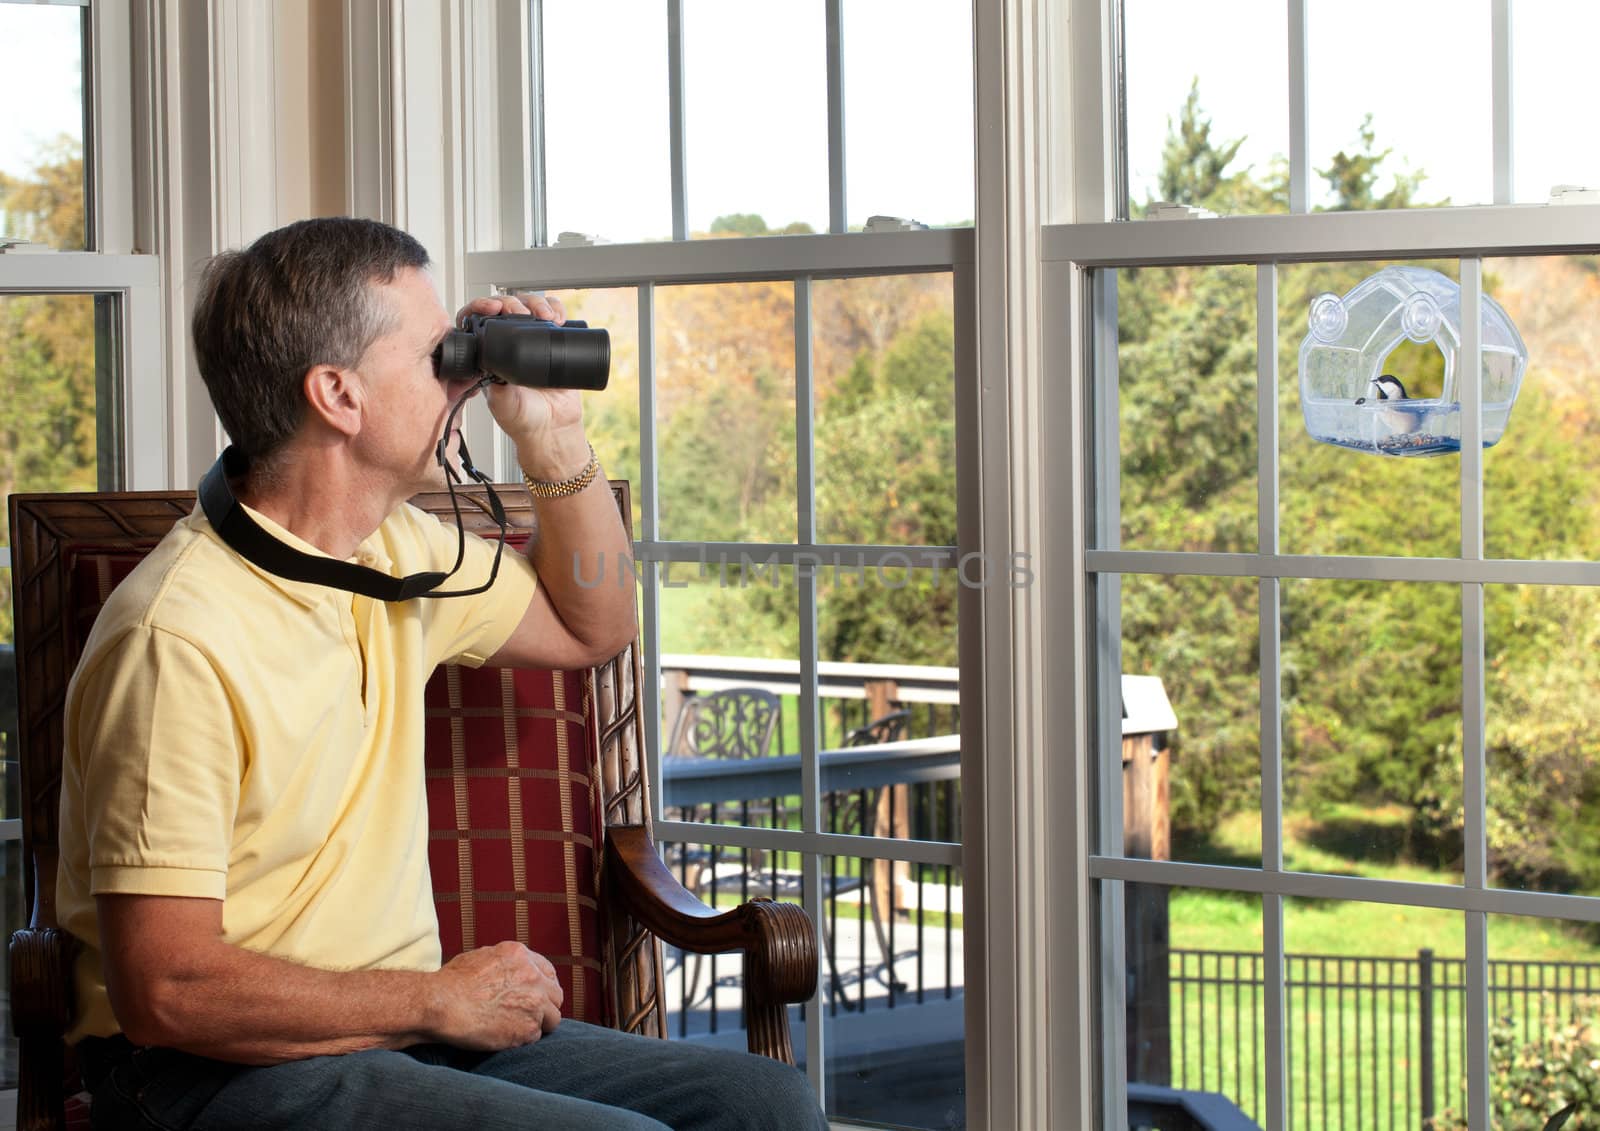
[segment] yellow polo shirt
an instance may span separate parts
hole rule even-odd
[[[423,755],[423,692],[432,670],[443,660],[479,665],[508,639],[533,597],[537,578],[523,555],[507,549],[494,587],[477,596],[388,603],[271,575],[227,548],[198,508],[173,529],[113,594],[96,621],[66,700],[57,903],[60,923],[85,944],[76,968],[77,1018],[68,1040],[119,1032],[105,988],[95,894],[120,893],[221,898],[226,942],[308,966],[331,969],[437,969],[441,959],[428,867]],[[396,575],[451,566],[457,534],[422,511],[403,505],[360,547],[353,560]],[[445,587],[470,588],[487,578],[494,545],[469,535],[465,563]],[[252,510],[255,521],[291,546],[317,554],[316,549]]]

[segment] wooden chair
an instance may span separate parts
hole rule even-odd
[[[558,968],[568,1016],[665,1039],[661,941],[691,952],[743,951],[749,1050],[793,1063],[786,1006],[810,998],[817,981],[816,933],[800,906],[758,899],[719,914],[686,891],[661,861],[652,839],[644,760],[638,641],[612,660],[592,669],[548,672],[445,666],[435,673],[426,695],[430,860],[444,956],[514,937],[546,955]],[[20,1046],[18,1128],[31,1131],[87,1124],[87,1097],[81,1094],[74,1059],[61,1037],[73,1015],[72,973],[76,942],[57,925],[55,902],[64,695],[94,617],[114,587],[195,503],[193,491],[112,494],[10,496],[17,657],[25,893],[31,924],[10,939],[13,1022]],[[525,543],[533,522],[532,505],[519,485],[499,488],[518,544]],[[469,529],[495,534],[478,488],[462,519]],[[448,496],[440,491],[413,502],[451,522]],[[612,482],[625,523],[630,513],[626,482]]]

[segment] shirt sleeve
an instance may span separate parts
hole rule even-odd
[[[196,647],[168,631],[137,625],[108,645],[75,683],[67,720],[66,749],[81,775],[82,819],[88,845],[90,894],[117,893],[224,898],[231,841],[245,759],[229,696],[220,675]]]
[[[518,546],[507,541],[493,586],[483,593],[463,597],[421,598],[429,663],[451,662],[479,667],[505,644],[522,620],[538,588],[537,572]],[[415,568],[447,568],[454,562],[459,541],[456,528],[408,505],[406,509],[419,537],[426,542],[428,566]],[[446,589],[475,588],[489,578],[498,544],[468,532],[461,569],[440,587]]]

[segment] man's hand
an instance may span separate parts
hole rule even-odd
[[[440,980],[440,1019],[434,1038],[453,1046],[492,1052],[529,1043],[558,1026],[564,996],[553,965],[547,958],[512,940],[465,952],[452,959],[434,976]]]
[[[589,460],[588,444],[583,432],[581,395],[577,390],[528,388],[495,382],[487,387],[487,398],[492,415],[516,446],[522,468],[535,479],[558,482],[580,473]],[[457,326],[466,315],[530,314],[561,325],[567,316],[559,299],[545,296],[508,294],[472,300],[458,312]]]

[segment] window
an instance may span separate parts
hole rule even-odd
[[[1566,115],[1579,101],[1584,65],[1577,54],[1600,27],[1600,12],[1578,0],[1422,0],[1398,5],[1376,0],[1250,0],[1229,5],[1223,34],[1214,7],[1155,0],[1119,0],[1124,58],[1122,110],[1128,215],[1142,216],[1151,202],[1165,200],[1229,214],[1547,202],[1555,185],[1596,186],[1600,175],[1588,146],[1574,142]]]
[[[1340,225],[1328,217],[1291,217],[1246,229],[1226,220],[1056,228],[1046,255],[1087,273],[1094,340],[1092,526],[1085,579],[1092,601],[1100,829],[1089,874],[1101,881],[1101,961],[1123,976],[1104,978],[1103,1016],[1118,1034],[1104,1049],[1106,1126],[1145,1126],[1159,1118],[1163,1087],[1220,1092],[1256,1123],[1287,1126],[1484,1126],[1489,1104],[1513,1092],[1547,1118],[1566,1102],[1554,1086],[1519,1075],[1518,1058],[1586,1065],[1600,959],[1588,927],[1600,917],[1600,881],[1589,874],[1593,758],[1585,722],[1593,673],[1595,445],[1589,431],[1593,257],[1547,234],[1509,257],[1543,220],[1526,209],[1444,224],[1409,222],[1407,267],[1429,269],[1460,290],[1462,311],[1501,309],[1520,332],[1529,363],[1502,437],[1493,438],[1493,389],[1504,360],[1490,319],[1462,332],[1462,346],[1387,342],[1380,368],[1403,376],[1413,400],[1459,407],[1460,450],[1411,460],[1318,441],[1309,433],[1299,367],[1314,297],[1348,292],[1394,263],[1383,251],[1398,229]],[[1129,675],[1160,678],[1177,725],[1131,753]],[[1168,803],[1143,804],[1133,782],[1139,758],[1155,759]],[[1547,1048],[1556,1018],[1580,1036]]]
[[[620,18],[620,5],[564,12],[533,4],[533,65],[543,108],[528,143],[535,248],[467,255],[468,286],[538,286],[561,296],[569,312],[612,331],[612,385],[586,399],[586,421],[610,473],[633,481],[651,748],[669,754],[656,769],[657,835],[673,871],[704,899],[720,904],[759,894],[804,903],[821,933],[822,990],[791,1017],[796,1048],[832,1117],[941,1128],[965,1123],[958,600],[963,580],[955,523],[958,382],[971,381],[971,340],[956,316],[972,286],[972,175],[970,6],[943,1],[932,19],[922,5],[757,6],[683,0]],[[676,1038],[743,1046],[736,961],[668,955],[669,1027]],[[583,76],[600,26],[629,61],[601,94]],[[1009,563],[965,562],[966,581],[1005,585]],[[709,737],[720,711],[746,723],[725,751]],[[559,233],[578,232],[616,242],[591,247]],[[880,213],[912,222],[860,228]]]

